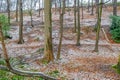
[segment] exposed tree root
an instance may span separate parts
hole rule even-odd
[[[45,73],[37,72],[33,72],[27,71],[23,71],[13,68],[10,69],[5,66],[0,65],[0,69],[2,70],[9,71],[13,73],[21,76],[32,77],[40,77],[46,80],[58,80],[54,78],[44,74]]]

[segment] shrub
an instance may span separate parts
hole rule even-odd
[[[110,18],[112,19],[110,29],[110,33],[112,36],[112,38],[115,42],[120,43],[120,16],[111,16]]]
[[[10,29],[10,27],[8,23],[8,19],[5,15],[1,14],[0,17],[0,22],[2,26],[2,29],[4,37],[9,36],[8,32]]]

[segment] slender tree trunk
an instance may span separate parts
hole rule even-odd
[[[61,14],[60,15],[60,27],[61,25],[60,30],[60,37],[58,49],[57,59],[60,59],[60,54],[62,43],[63,31],[63,23],[65,10],[65,0],[62,0],[63,5]]]
[[[81,4],[82,14],[82,19],[84,19],[83,10],[83,0],[81,0]]]
[[[69,7],[70,1],[68,0],[68,7],[69,17],[70,15],[70,5]]]
[[[96,15],[98,13],[99,9],[99,0],[96,0]]]
[[[76,34],[76,23],[77,25],[76,20],[76,0],[74,0],[74,31]]]
[[[54,60],[53,52],[52,41],[52,26],[51,13],[51,0],[44,0],[45,2],[44,1],[44,6],[45,20],[45,41],[44,52],[44,56],[45,60],[49,62]]]
[[[62,3],[61,5],[61,0],[59,0],[59,6],[60,4],[59,10],[59,14],[61,14],[61,9]]]
[[[30,12],[28,13],[30,13],[31,25],[33,27],[34,27],[33,22],[32,13],[33,15],[32,10],[32,5],[33,1],[31,0],[31,6],[30,4],[31,7]]]
[[[113,15],[117,16],[117,0],[113,0]]]
[[[8,18],[8,23],[10,26],[10,0],[7,0],[7,6]]]
[[[90,12],[90,0],[88,0],[88,11],[86,12]]]
[[[16,22],[18,22],[18,10],[19,0],[17,0],[16,7]]]
[[[19,29],[19,39],[18,44],[23,44],[24,43],[23,36],[23,15],[22,4],[22,0],[19,0],[19,10],[20,16]]]
[[[55,1],[55,15],[57,12],[57,1]]]
[[[92,4],[91,15],[94,15],[94,7],[93,0],[92,0]]]
[[[31,26],[34,27],[33,22],[32,14],[32,10],[30,10],[30,16],[31,22]]]
[[[4,57],[6,62],[6,66],[10,69],[11,69],[11,65],[10,64],[9,59],[6,48],[4,41],[4,35],[3,37],[2,26],[0,22],[0,31],[2,44],[3,51],[4,53]]]
[[[76,45],[79,46],[80,46],[80,11],[79,7],[80,5],[79,0],[78,0],[77,5],[78,3],[78,9],[77,7],[78,15],[78,26],[77,37],[77,41]]]
[[[40,0],[39,1],[39,18],[40,16]]]
[[[101,27],[101,21],[102,13],[102,9],[103,3],[102,5],[102,0],[101,0],[100,5],[98,12],[98,21],[97,19],[98,23],[97,21],[97,26],[96,39],[95,47],[94,51],[97,52],[98,52],[98,47],[99,39],[99,35]]]
[[[44,22],[44,15],[43,17],[44,13],[44,7],[43,9],[44,5],[43,7],[44,1],[45,0],[42,0],[42,22]]]

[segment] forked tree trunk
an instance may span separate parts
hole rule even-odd
[[[60,59],[60,55],[62,43],[63,31],[63,23],[65,10],[65,0],[62,0],[63,8],[62,6],[62,11],[60,15],[60,37],[58,49],[57,59]]]
[[[45,19],[45,41],[44,52],[44,56],[45,60],[49,62],[54,60],[53,52],[52,41],[52,26],[51,13],[51,0],[44,0],[44,9],[45,17],[44,15]]]
[[[102,0],[101,0],[99,5],[100,5],[98,12],[97,24],[97,28],[96,37],[95,47],[94,51],[97,52],[98,52],[98,47],[99,39],[99,35],[101,27],[101,21],[102,13],[102,9],[103,3],[102,5]]]
[[[22,0],[19,0],[19,11],[20,15],[19,18],[20,16],[19,27],[19,39],[18,44],[23,44],[24,43],[23,36],[23,13],[22,4]]]
[[[78,25],[77,36],[77,41],[76,45],[79,46],[80,46],[80,11],[79,7],[80,5],[79,0],[78,1],[77,3],[78,5],[77,9],[78,13],[78,17],[77,15],[78,19],[78,23],[77,21]]]

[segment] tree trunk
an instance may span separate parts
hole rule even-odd
[[[95,0],[96,2],[96,15],[98,13],[99,9],[99,0]]]
[[[44,22],[44,11],[43,6],[44,8],[43,3],[44,5],[44,0],[42,0],[42,14],[41,19],[42,17],[42,22]]]
[[[60,4],[59,9],[59,14],[61,14],[61,7],[62,3],[61,5],[61,0],[59,0],[59,6]]]
[[[77,37],[77,41],[76,45],[79,46],[80,46],[80,13],[79,4],[80,6],[79,0],[78,0],[77,5],[78,3],[78,9],[77,7],[78,15],[78,26]]]
[[[113,0],[113,15],[117,16],[117,0]]]
[[[32,10],[30,10],[30,16],[31,22],[31,26],[34,27],[33,22],[32,14]]]
[[[57,12],[57,1],[55,1],[55,15]]]
[[[33,23],[32,12],[32,5],[33,1],[31,0],[31,4],[30,7],[31,5],[29,13],[30,15],[31,22],[31,26],[34,27]]]
[[[10,0],[7,0],[7,6],[8,18],[8,23],[10,26]]]
[[[39,1],[39,18],[40,16],[40,0]]]
[[[60,15],[60,27],[61,25],[60,30],[60,37],[58,49],[57,59],[60,59],[60,54],[62,43],[63,31],[63,23],[65,10],[65,0],[62,0],[63,5],[61,14]]]
[[[45,2],[44,1],[44,6],[45,20],[45,40],[44,53],[44,57],[47,62],[53,61],[54,59],[53,53],[52,40],[52,26],[51,13],[51,0],[44,0]]]
[[[18,22],[18,10],[19,0],[17,0],[16,7],[16,22]]]
[[[77,25],[76,20],[76,0],[74,0],[74,31],[76,34],[76,23]]]
[[[94,15],[94,7],[93,0],[92,0],[92,4],[91,15]]]
[[[2,46],[4,54],[4,59],[5,57],[6,64],[9,69],[11,69],[11,65],[10,64],[9,59],[6,48],[4,41],[4,38],[2,30],[2,25],[0,23],[0,32],[1,36]]]
[[[94,51],[97,52],[98,52],[98,47],[99,39],[99,35],[101,27],[101,23],[102,11],[102,7],[103,3],[102,5],[102,0],[101,0],[100,5],[98,12],[98,19],[97,17],[98,21],[97,19],[98,23],[97,21],[97,26],[96,39],[95,47]]]
[[[22,4],[22,0],[19,0],[19,10],[20,16],[19,29],[19,39],[18,44],[23,44],[24,43],[23,36],[23,15]]]
[[[82,14],[82,20],[84,18],[83,11],[83,0],[81,0],[81,4]]]
[[[70,15],[70,5],[69,7],[70,1],[68,0],[68,7],[69,17]]]
[[[88,11],[86,12],[90,12],[90,0],[88,0]]]

